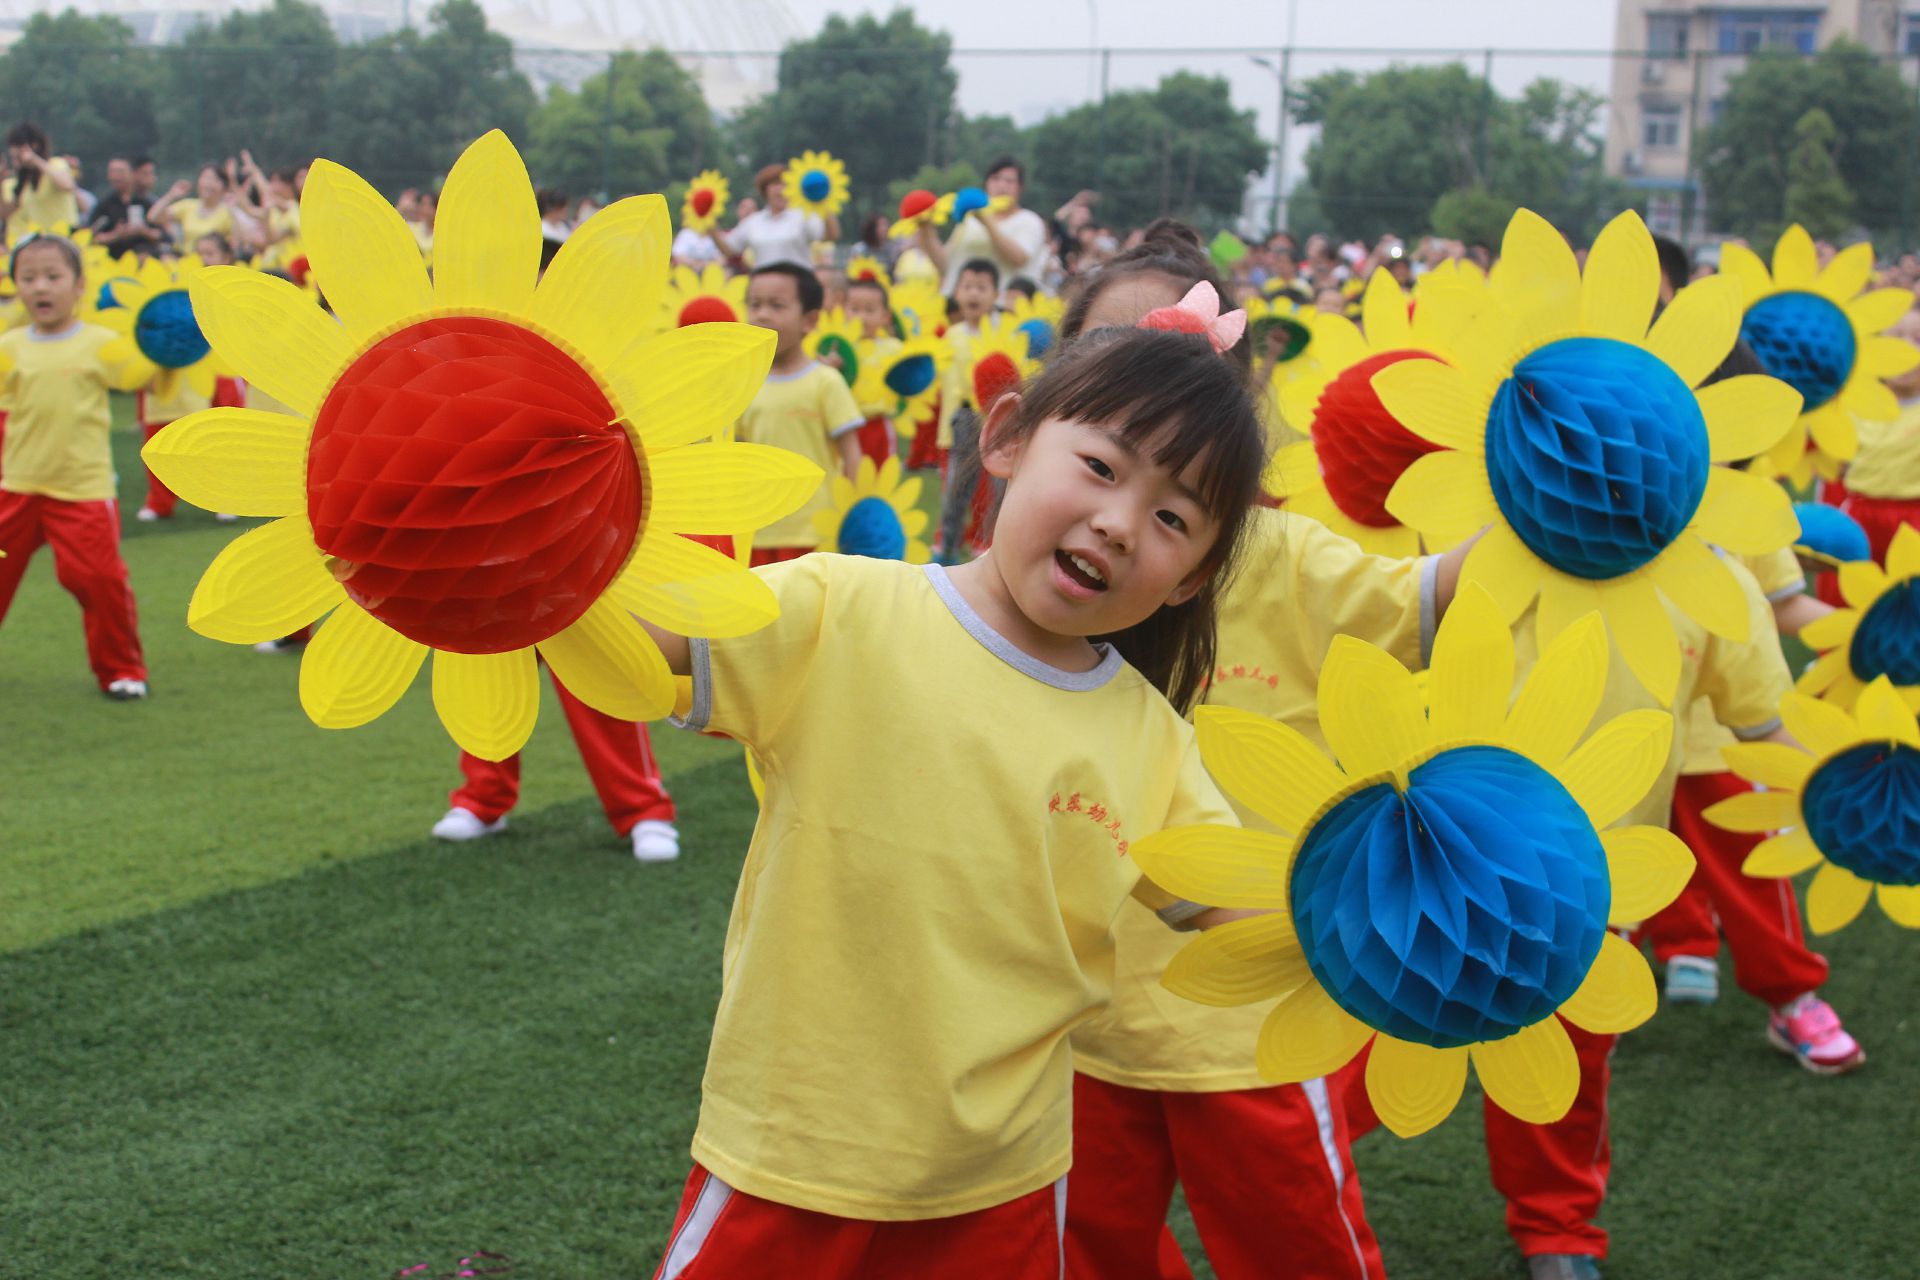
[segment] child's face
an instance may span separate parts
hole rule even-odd
[[[197,194],[202,203],[213,203],[219,201],[225,193],[225,183],[219,172],[211,167],[201,169],[197,177]]]
[[[847,315],[863,326],[864,336],[871,338],[891,329],[891,320],[881,292],[870,287],[854,287],[849,289],[846,296],[845,308]]]
[[[81,283],[65,254],[54,245],[34,246],[30,244],[17,252],[14,261],[14,279],[17,293],[36,327],[51,331],[60,328],[71,318],[80,299]]]
[[[1135,625],[1165,605],[1184,603],[1205,583],[1201,568],[1220,531],[1196,493],[1198,459],[1177,475],[1147,455],[1134,452],[1118,432],[1084,422],[1049,419],[1024,441],[1007,445],[992,444],[993,432],[1010,418],[1019,397],[1009,395],[995,405],[983,459],[987,472],[1008,482],[991,553],[1021,614],[1043,630],[1062,637],[1110,634]]]
[[[801,344],[806,334],[814,328],[819,312],[802,310],[797,281],[785,275],[769,274],[751,278],[747,295],[748,320],[750,324],[772,330],[778,335],[776,358],[786,357]]]
[[[976,321],[988,313],[994,303],[996,288],[991,278],[983,272],[969,272],[963,271],[956,281],[954,299],[959,306],[962,321]]]
[[[220,239],[213,236],[206,236],[196,242],[195,251],[206,266],[231,265],[231,259]]]

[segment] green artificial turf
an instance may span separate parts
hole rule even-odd
[[[163,526],[128,525],[127,554],[140,595],[156,693],[146,704],[114,705],[95,693],[80,650],[77,614],[41,558],[0,632],[0,730],[9,762],[0,786],[0,1278],[90,1280],[105,1276],[377,1278],[422,1261],[441,1271],[478,1248],[512,1255],[521,1280],[584,1280],[651,1273],[684,1179],[728,908],[754,812],[736,747],[662,729],[655,738],[681,812],[686,855],[672,866],[639,866],[607,829],[552,703],[526,755],[527,795],[507,836],[458,848],[425,838],[457,771],[421,688],[375,726],[343,735],[315,730],[297,710],[294,659],[214,644],[189,634],[182,619],[193,580],[234,532],[195,512]],[[1800,1073],[1763,1043],[1760,1007],[1731,989],[1716,1007],[1665,1009],[1616,1054],[1614,1191],[1603,1220],[1616,1236],[1609,1277],[1893,1277],[1913,1274],[1909,1233],[1920,1050],[1911,979],[1918,940],[1869,910],[1867,918],[1823,944],[1835,967],[1828,993],[1873,1057],[1861,1074],[1829,1082]],[[1482,1154],[1477,1097],[1423,1139],[1366,1138],[1356,1153],[1373,1222],[1396,1277],[1520,1277]],[[122,474],[138,475],[123,437]]]

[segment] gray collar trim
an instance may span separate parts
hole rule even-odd
[[[1107,684],[1124,665],[1122,656],[1110,645],[1096,644],[1101,659],[1096,666],[1086,671],[1068,671],[1043,662],[1019,649],[989,625],[961,595],[942,566],[928,563],[924,568],[927,579],[936,593],[963,628],[986,649],[1011,667],[1040,682],[1066,691],[1079,692],[1095,690]]]

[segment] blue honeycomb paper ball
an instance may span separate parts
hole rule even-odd
[[[1801,531],[1794,544],[1797,550],[1809,556],[1835,564],[1872,559],[1868,537],[1857,521],[1836,507],[1822,502],[1795,503],[1793,509]]]
[[[141,353],[159,367],[176,369],[192,365],[208,353],[210,345],[197,324],[187,292],[183,290],[170,290],[155,296],[142,306],[135,323],[134,338]]]
[[[103,282],[98,290],[96,300],[96,310],[101,311],[119,309],[123,306],[115,296],[113,290],[115,285],[123,283],[130,284],[136,283],[132,277],[118,276]]]
[[[968,186],[959,189],[956,193],[953,208],[953,217],[957,220],[974,211],[986,208],[989,203],[989,197],[982,187]]]
[[[1583,809],[1554,777],[1524,757],[1501,747],[1477,745],[1448,750],[1411,770],[1405,794],[1382,782],[1343,799],[1306,834],[1291,876],[1290,899],[1296,928],[1311,970],[1334,1000],[1356,1018],[1397,1038],[1442,1048],[1504,1038],[1549,1016],[1583,981],[1601,945],[1612,898],[1605,853]]]
[[[1883,674],[1898,686],[1920,685],[1920,593],[1916,592],[1915,580],[1910,579],[1895,584],[1875,600],[1857,624],[1848,652],[1849,666],[1856,677],[1866,683]]]
[[[1855,361],[1857,344],[1852,325],[1843,310],[1828,298],[1809,292],[1793,291],[1766,296],[1746,311],[1740,334],[1769,373],[1800,391],[1807,411],[1832,401],[1849,377]]]
[[[929,355],[917,354],[896,362],[885,374],[883,380],[890,391],[901,397],[911,397],[921,394],[932,385],[937,371],[934,359]]]
[[[1920,885],[1920,751],[1904,744],[1881,742],[1856,745],[1820,764],[1810,776],[1802,794],[1802,808],[1808,832],[1828,860],[1866,880],[1894,886]]]
[[[1018,325],[1018,331],[1026,335],[1028,342],[1028,355],[1034,359],[1043,359],[1051,347],[1055,338],[1054,325],[1043,317],[1034,317]]]
[[[799,185],[803,196],[809,201],[817,203],[823,201],[832,193],[832,183],[830,175],[820,169],[810,169],[802,177]]]
[[[1552,342],[1522,359],[1494,395],[1485,438],[1489,479],[1498,506],[1521,541],[1539,558],[1570,576],[1594,580],[1617,578],[1652,561],[1686,529],[1703,498],[1710,464],[1709,441],[1697,398],[1670,366],[1641,347],[1609,339],[1581,337]]]
[[[886,500],[876,496],[867,496],[856,501],[844,515],[838,533],[837,542],[840,553],[880,559],[899,560],[906,556],[907,538],[898,513]]]

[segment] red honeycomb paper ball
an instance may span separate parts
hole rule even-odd
[[[684,327],[698,323],[733,322],[741,319],[733,306],[723,299],[712,295],[702,295],[690,299],[681,309],[677,318],[677,327]]]
[[[1020,371],[1014,360],[1004,352],[992,352],[976,361],[972,371],[972,377],[976,400],[983,411],[993,405],[1001,395],[1018,387],[1020,380]]]
[[[590,372],[549,340],[510,322],[473,315],[423,320],[373,345],[339,377],[316,417],[307,463],[308,512],[315,538],[350,598],[394,630],[437,649],[469,653],[509,652],[551,637],[579,619],[624,566],[641,526],[646,485],[635,443]]]
[[[713,189],[708,187],[702,187],[693,192],[689,203],[697,216],[704,217],[710,212],[713,207],[715,199],[715,193]]]
[[[1409,431],[1385,409],[1371,385],[1374,374],[1385,367],[1409,359],[1434,359],[1426,353],[1414,350],[1397,350],[1373,355],[1344,370],[1328,384],[1317,402],[1312,423],[1312,439],[1329,496],[1340,512],[1364,526],[1394,528],[1400,523],[1386,511],[1386,498],[1401,474],[1418,458],[1440,447]]]
[[[909,190],[902,198],[899,208],[899,217],[908,218],[925,212],[933,207],[937,200],[933,192],[925,189]]]

